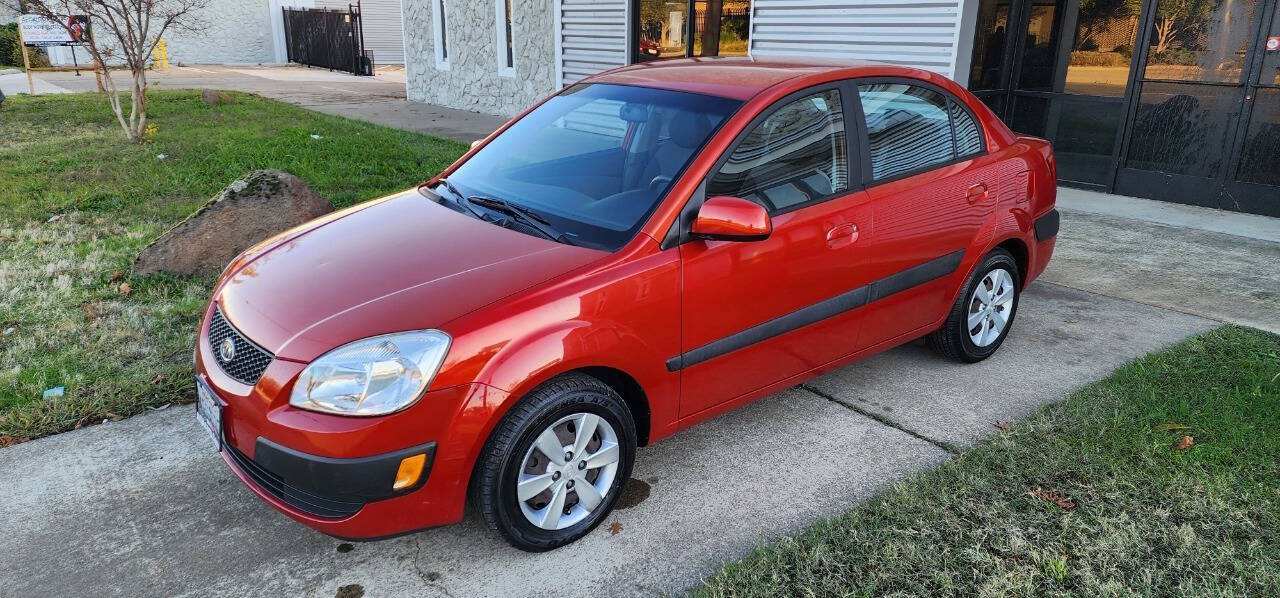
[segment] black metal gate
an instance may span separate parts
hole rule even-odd
[[[359,2],[349,6],[347,11],[323,9],[303,9],[283,8],[284,29],[288,61],[297,63],[368,76],[373,74],[373,55],[365,50]]]

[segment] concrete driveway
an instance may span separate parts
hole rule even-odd
[[[5,484],[0,490],[0,596],[59,595],[299,595],[334,596],[340,586],[360,583],[370,596],[577,595],[660,594],[692,587],[726,560],[744,556],[761,541],[797,532],[818,518],[836,514],[887,484],[949,458],[952,447],[965,447],[995,430],[992,421],[1017,419],[1132,358],[1213,326],[1210,320],[1048,284],[1036,284],[1025,295],[1014,333],[996,357],[971,367],[942,361],[917,342],[811,381],[640,451],[635,474],[622,508],[607,520],[622,525],[614,535],[606,524],[580,542],[550,553],[531,555],[511,549],[472,518],[458,525],[338,551],[341,543],[296,524],[262,504],[229,473],[195,423],[188,405],[0,449]]]
[[[1098,198],[1064,191],[1059,251],[1046,275],[1025,292],[1013,332],[998,355],[980,364],[960,365],[936,357],[917,342],[844,368],[643,449],[620,508],[598,530],[571,546],[535,556],[510,548],[473,517],[463,523],[381,542],[347,545],[294,523],[257,500],[221,463],[187,405],[0,449],[0,596],[169,596],[283,595],[334,596],[340,587],[358,583],[369,596],[642,595],[681,592],[766,540],[799,532],[818,518],[830,516],[996,432],[993,422],[1019,419],[1132,359],[1228,320],[1280,329],[1273,303],[1280,294],[1280,220],[1251,217],[1228,227],[1219,212],[1180,208],[1155,218],[1142,201],[1105,196],[1104,208],[1085,205]],[[1215,222],[1194,231],[1187,224]]]

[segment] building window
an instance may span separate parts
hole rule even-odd
[[[434,45],[436,64],[437,68],[447,70],[449,66],[448,39],[448,31],[446,15],[446,4],[445,0],[435,0],[434,37]]]
[[[632,0],[632,8],[635,45],[632,49],[634,63],[661,58],[721,56],[747,56],[751,7],[751,0]]]
[[[512,23],[512,0],[495,0],[496,48],[496,56],[499,74],[502,76],[515,77]]]

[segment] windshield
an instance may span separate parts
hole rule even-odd
[[[572,87],[536,108],[484,147],[447,177],[463,196],[496,199],[532,213],[562,235],[562,242],[614,251],[631,239],[687,164],[721,124],[741,103],[735,100],[667,90],[603,84],[585,84]],[[448,193],[437,185],[437,193]]]

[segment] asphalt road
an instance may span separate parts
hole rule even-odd
[[[229,474],[186,405],[0,449],[0,555],[0,596],[335,595],[340,586],[359,583],[370,596],[590,595],[659,594],[689,589],[727,560],[744,556],[761,541],[798,532],[817,519],[846,509],[885,485],[951,457],[944,447],[965,446],[996,431],[992,423],[1020,418],[1130,359],[1215,325],[1210,320],[1050,284],[1036,284],[1025,294],[1012,334],[998,355],[977,365],[943,361],[916,342],[791,389],[642,450],[624,504],[601,528],[575,544],[546,554],[529,554],[512,549],[473,518],[456,525],[339,551],[340,542],[300,526],[264,505]]]

